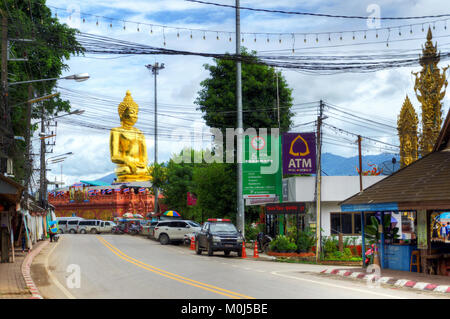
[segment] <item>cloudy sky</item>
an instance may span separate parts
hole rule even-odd
[[[58,84],[63,98],[71,100],[74,109],[86,110],[84,114],[63,117],[58,120],[56,143],[50,156],[73,152],[63,163],[52,164],[49,180],[60,179],[69,184],[83,179],[90,180],[106,175],[114,170],[114,164],[110,162],[108,130],[88,128],[76,124],[88,122],[111,128],[120,125],[117,108],[128,89],[140,107],[137,127],[146,133],[149,160],[154,158],[153,118],[154,102],[154,78],[145,65],[157,62],[166,64],[158,76],[158,125],[161,136],[158,140],[158,161],[166,161],[187,142],[171,137],[175,130],[207,130],[194,103],[202,80],[209,76],[202,65],[213,61],[209,58],[187,56],[141,55],[101,55],[87,54],[67,61],[70,68],[64,75],[88,72],[91,78],[83,83],[60,79]],[[94,1],[48,0],[47,4],[61,21],[84,32],[159,47],[182,50],[200,52],[233,53],[235,49],[235,9],[202,4],[181,0],[98,0]],[[343,19],[241,10],[241,29],[244,41],[242,45],[263,55],[324,55],[419,54],[429,25],[433,28],[433,35],[441,52],[448,52],[450,34],[443,17],[413,20],[382,20],[378,26],[365,19]],[[398,68],[368,73],[313,74],[291,69],[280,69],[293,91],[295,116],[294,126],[313,121],[316,117],[317,100],[323,100],[346,111],[347,115],[332,110],[325,122],[350,132],[398,145],[395,129],[380,126],[376,129],[353,124],[352,113],[395,127],[398,114],[407,93],[419,115],[420,108],[414,92],[414,77],[411,72],[421,70],[417,67]],[[418,16],[445,14],[446,0],[390,1],[302,1],[296,0],[262,1],[241,1],[241,6],[256,8],[337,15],[368,16],[379,13],[381,17]],[[322,151],[350,157],[357,154],[353,135],[344,136],[331,130],[325,131],[328,137]],[[371,143],[364,145],[364,154],[380,153],[384,150]],[[313,131],[315,126],[302,125],[291,131]],[[443,114],[447,114],[449,98],[448,93],[444,100]],[[234,5],[233,0],[215,0],[211,2]],[[210,144],[206,133],[202,146],[206,147]],[[441,61],[440,66],[446,66],[449,61]]]

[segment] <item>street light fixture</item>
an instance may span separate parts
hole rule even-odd
[[[12,86],[14,85],[31,83],[49,81],[64,79],[69,80],[74,80],[78,82],[80,82],[88,80],[90,77],[91,76],[87,73],[81,73],[79,74],[75,74],[60,78],[55,78],[41,79],[35,80],[23,81],[8,83],[8,86]]]
[[[57,163],[62,162],[69,156],[75,154],[72,152],[66,152],[68,153],[61,154],[47,158],[45,161],[45,167],[49,164],[53,164]],[[43,183],[43,185],[41,181],[41,191],[44,192],[41,196],[42,199],[48,200],[47,187],[47,181],[46,170],[45,168]],[[62,167],[61,169],[61,179],[62,177]],[[47,162],[51,159],[50,163]]]

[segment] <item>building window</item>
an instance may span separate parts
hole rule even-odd
[[[358,212],[352,212],[350,213],[330,213],[330,217],[331,235],[336,235],[340,233],[347,235],[356,235],[361,234],[361,214]]]

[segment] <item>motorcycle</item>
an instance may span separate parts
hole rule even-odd
[[[128,230],[128,233],[132,235],[136,235],[139,234],[140,230],[140,227],[136,225],[133,224]]]
[[[114,234],[122,234],[125,232],[118,226],[114,226],[113,228],[112,226],[111,233]]]
[[[262,233],[264,232],[259,232],[257,236],[258,250],[258,252],[263,253],[261,252],[267,253],[269,250],[269,245],[272,240],[272,238],[266,234]]]

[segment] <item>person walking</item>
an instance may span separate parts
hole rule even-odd
[[[22,236],[22,253],[26,252],[25,251],[26,245],[26,236],[24,233]]]

